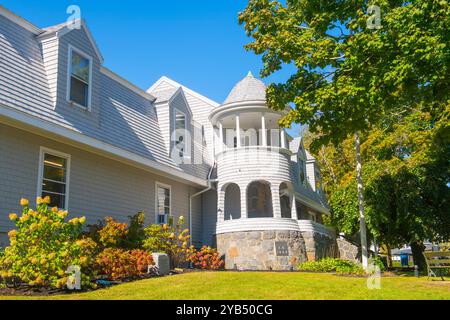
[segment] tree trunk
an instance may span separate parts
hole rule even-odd
[[[412,252],[414,263],[414,264],[418,266],[420,272],[421,271],[426,271],[426,263],[423,254],[425,247],[422,242],[419,241],[415,241],[410,244]]]
[[[359,134],[357,131],[355,134],[355,144],[356,158],[357,180],[357,189],[359,210],[360,220],[360,225],[361,247],[362,265],[364,269],[367,269],[368,263],[367,237],[366,232],[366,228],[365,217],[363,191],[362,171],[360,149],[360,145]]]
[[[387,258],[388,268],[390,268],[390,270],[393,266],[392,260],[391,247],[388,245],[386,245],[387,251]]]

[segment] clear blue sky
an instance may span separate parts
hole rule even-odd
[[[1,0],[2,5],[40,27],[44,27],[65,22],[69,15],[65,12],[68,6],[74,4],[80,6],[82,16],[86,21],[105,59],[105,66],[122,76],[142,89],[146,89],[159,78],[164,75],[218,102],[223,102],[234,84],[246,75],[249,70],[258,76],[262,60],[252,52],[248,52],[242,47],[251,40],[246,36],[243,26],[238,25],[237,14],[245,8],[247,0],[174,0],[170,1],[140,0],[121,1],[117,0],[83,0],[79,1],[53,0]],[[285,80],[289,74],[287,70],[262,80],[267,83]],[[296,129],[289,132],[295,135]]]

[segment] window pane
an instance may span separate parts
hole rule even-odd
[[[78,54],[76,52],[72,51],[72,75],[74,75],[80,79],[87,83],[89,82],[89,60],[85,58],[84,58]]]
[[[51,200],[51,206],[58,206],[60,209],[65,207],[66,180],[67,159],[55,155],[44,153],[43,171],[42,188],[42,197],[50,196]]]
[[[176,129],[184,129],[186,128],[185,123],[185,115],[181,113],[177,112],[176,115]]]
[[[56,167],[60,168],[64,168],[66,165],[66,159],[61,157],[56,156],[49,154],[46,153],[44,156],[44,164],[47,165]]]
[[[59,208],[64,208],[65,206],[65,197],[64,195],[60,195],[43,192],[42,195],[42,197],[49,196],[51,200],[50,204],[48,205],[51,207],[57,206]]]
[[[158,219],[163,219],[159,217],[165,217],[165,215],[169,215],[170,213],[170,189],[161,187],[157,187],[157,208],[158,212],[157,212],[159,216]],[[165,221],[161,222],[160,220],[159,223],[165,223]]]
[[[54,182],[44,179],[43,178],[42,189],[44,191],[59,193],[64,194],[65,192],[65,184]]]
[[[47,179],[58,181],[65,182],[65,170],[61,168],[56,168],[52,166],[44,165],[44,178]]]
[[[70,99],[72,101],[82,106],[87,107],[88,103],[88,85],[84,83],[76,78],[72,76],[71,78]]]

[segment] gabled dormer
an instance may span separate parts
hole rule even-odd
[[[173,87],[164,87],[164,89],[152,91],[152,94],[156,97],[155,106],[160,127],[167,153],[173,159],[178,158],[183,162],[189,162],[192,156],[192,149],[196,133],[192,112],[182,87],[175,88]]]
[[[305,149],[306,157],[306,167],[307,179],[313,191],[314,191],[319,194],[323,193],[322,192],[322,184],[319,165],[316,159],[306,150]]]
[[[54,109],[70,120],[75,120],[84,117],[83,121],[97,121],[100,113],[100,90],[101,84],[100,69],[103,62],[103,58],[84,20],[79,21],[79,28],[73,28],[73,24],[66,23],[43,29],[44,32],[40,34],[37,38],[41,45],[44,66],[47,76]]]
[[[296,171],[296,179],[299,185],[307,187],[307,181],[306,164],[307,158],[306,151],[304,147],[303,142],[301,137],[295,137],[290,143],[291,159],[295,164],[296,168],[295,173]]]

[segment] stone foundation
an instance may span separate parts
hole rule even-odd
[[[261,231],[233,232],[220,234],[216,235],[217,247],[219,252],[224,255],[226,269],[253,270],[289,270],[296,267],[298,263],[306,261],[306,254],[305,243],[301,232],[297,231],[277,231]],[[275,246],[277,242],[284,242],[287,246],[288,251],[286,255],[277,255]]]
[[[302,232],[303,237],[305,242],[306,250],[308,261],[316,261],[327,257],[331,257],[333,258],[338,257],[339,253],[337,244],[335,239],[317,232]]]
[[[339,257],[342,259],[350,260],[352,261],[359,262],[359,247],[355,245],[343,238],[339,238],[336,240],[338,245]]]

